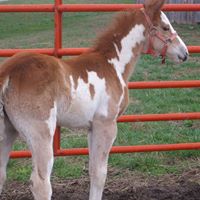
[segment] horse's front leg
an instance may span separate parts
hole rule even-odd
[[[97,119],[93,121],[91,130],[89,133],[89,163],[90,185],[90,193],[89,200],[101,200],[107,174],[107,166],[109,153],[111,149],[113,143],[116,137],[117,129],[117,127],[116,122],[109,120],[108,121],[100,119]]]

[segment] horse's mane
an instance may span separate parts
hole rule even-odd
[[[107,55],[111,53],[115,47],[114,47],[113,43],[114,43],[118,46],[119,50],[121,47],[119,42],[121,41],[121,40],[133,26],[136,20],[136,15],[137,11],[134,9],[135,10],[130,10],[122,12],[121,12],[115,16],[110,25],[95,39],[94,44],[92,48],[95,51],[97,51],[103,54],[103,55]]]

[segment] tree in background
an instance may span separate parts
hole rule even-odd
[[[167,15],[171,22],[175,22],[179,24],[183,23],[184,24],[192,24],[199,23],[200,25],[200,12],[168,12]],[[167,0],[166,3],[175,4],[195,4],[200,3],[200,0]],[[144,3],[144,0],[137,0],[137,3]]]

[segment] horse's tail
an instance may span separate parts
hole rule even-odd
[[[4,97],[3,99],[5,92],[6,94],[7,89],[9,86],[10,77],[13,71],[18,69],[24,66],[27,62],[27,60],[28,60],[32,59],[32,57],[33,53],[27,52],[21,52],[19,53],[18,53],[13,56],[5,61],[1,64],[0,65],[0,116],[4,116]],[[31,58],[30,56],[28,55],[31,55]],[[28,58],[30,57],[30,59]]]
[[[18,57],[19,56],[14,56],[1,63],[0,66],[0,117],[4,117],[4,95],[8,87],[9,83],[9,76],[16,67],[15,60],[16,62],[16,57]]]
[[[3,117],[4,117],[4,102],[3,97],[6,90],[8,86],[9,82],[9,77],[4,77],[3,79],[0,75],[0,116]]]

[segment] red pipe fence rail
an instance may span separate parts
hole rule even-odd
[[[63,4],[61,0],[55,0],[55,4],[36,4],[32,5],[28,4],[14,5],[0,5],[0,12],[45,12],[54,13],[55,19],[55,27],[54,48],[32,49],[0,49],[0,57],[8,57],[22,51],[36,52],[44,54],[53,55],[59,57],[66,55],[78,55],[84,52],[88,51],[88,48],[62,48],[62,12],[105,12],[118,11],[136,8],[140,8],[143,6],[140,4]],[[121,153],[142,152],[163,151],[186,150],[191,150],[200,149],[200,141],[195,143],[171,144],[143,145],[131,146],[114,146],[111,151],[111,153]],[[192,113],[179,113],[157,114],[135,115],[127,115],[121,116],[118,120],[118,122],[138,122],[157,121],[180,120],[196,120],[200,119],[200,112],[196,112]],[[200,87],[200,80],[189,80],[185,81],[163,81],[141,82],[129,82],[129,89],[146,89],[169,88],[189,88]],[[54,152],[55,156],[80,155],[88,155],[88,149],[86,148],[61,149],[60,142],[60,126],[56,130],[54,140]],[[163,11],[200,11],[200,4],[168,4],[163,7]],[[31,153],[28,151],[14,151],[10,154],[12,158],[18,158],[31,157]],[[188,46],[189,53],[200,53],[200,46]]]
[[[62,4],[62,1],[57,0],[56,2],[55,0],[55,4],[36,4],[30,5],[26,4],[16,5],[1,5],[0,8],[0,12],[55,12],[55,8],[56,9],[60,12],[111,12],[124,10],[138,8],[142,8],[142,4]],[[167,4],[163,7],[163,11],[199,11],[200,9],[200,4]]]

